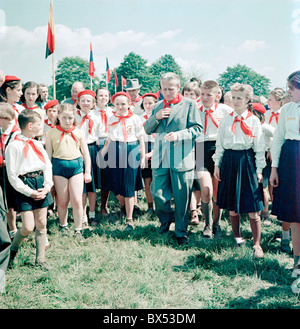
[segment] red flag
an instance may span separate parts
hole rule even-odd
[[[93,58],[92,45],[92,43],[90,43],[90,54],[89,69],[89,75],[92,76],[90,77],[94,79],[94,74],[95,70]]]
[[[115,83],[115,87],[118,87],[118,79],[116,71],[116,69],[114,69],[114,75]]]
[[[50,5],[49,17],[48,26],[48,30],[46,48],[46,53],[45,58],[46,58],[53,53],[54,53],[55,47],[55,38],[54,25],[53,8],[52,4],[52,0],[51,0]]]
[[[121,75],[122,82],[122,86],[126,86],[126,79],[122,76]]]
[[[111,73],[109,67],[108,60],[106,57],[106,65],[107,79],[107,83],[110,81],[111,77]]]

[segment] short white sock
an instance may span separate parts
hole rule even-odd
[[[95,218],[95,211],[93,212],[89,211],[89,216],[90,220],[91,218]]]
[[[82,223],[86,223],[88,220],[86,215],[84,215],[82,219]]]
[[[237,244],[240,244],[244,242],[244,239],[242,237],[238,237],[236,238],[235,239]]]

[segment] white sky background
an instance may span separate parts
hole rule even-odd
[[[67,56],[79,56],[89,60],[89,45],[92,41],[95,69],[98,76],[105,71],[105,58],[108,57],[110,69],[118,66],[129,52],[133,51],[145,58],[151,63],[166,54],[171,54],[185,72],[200,76],[202,80],[215,79],[229,67],[238,64],[246,65],[270,79],[272,88],[286,86],[286,78],[292,72],[300,69],[300,0],[153,0],[149,1],[139,0],[53,0],[56,42],[55,63]],[[46,42],[50,0],[10,0],[0,2],[0,69],[10,75],[17,75],[24,82],[32,80],[38,83],[44,82],[48,84],[52,84],[52,59],[50,55],[45,61]]]

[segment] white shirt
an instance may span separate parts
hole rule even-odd
[[[34,151],[30,145],[28,149],[27,157],[25,159],[24,153],[24,149],[25,143],[22,141],[15,140],[9,143],[6,149],[5,155],[6,157],[6,167],[9,181],[13,188],[19,192],[29,197],[33,192],[34,190],[24,183],[18,176],[23,175],[27,173],[42,170],[44,174],[44,186],[49,192],[53,184],[52,173],[52,165],[45,150],[40,142],[32,139],[34,143],[42,153],[45,159],[46,163],[42,162],[39,158]],[[20,133],[16,136],[25,141],[29,139]]]
[[[144,132],[144,140],[145,142],[149,142],[154,143],[155,139],[155,134],[153,134],[149,135]],[[144,127],[145,123],[151,115],[148,115],[145,110],[144,113],[143,113],[139,116],[141,121],[142,126]]]
[[[275,128],[271,125],[265,122],[263,123],[262,124],[262,130],[264,135],[265,145],[265,150],[267,153],[270,149],[272,143],[273,137],[275,130]]]
[[[271,148],[272,163],[272,167],[278,167],[279,159],[282,146],[286,139],[295,140],[300,140],[299,126],[300,114],[300,102],[297,103],[291,102],[284,105],[281,109],[281,113],[279,117],[279,120],[277,128],[275,131]]]
[[[125,120],[127,136],[127,142],[132,142],[137,141],[139,137],[143,135],[145,132],[142,124],[138,115],[134,114],[129,118],[126,118]],[[122,128],[122,121],[112,126],[110,125],[115,122],[116,122],[120,119],[119,118],[115,116],[116,112],[113,112],[113,114],[108,120],[108,135],[112,141],[117,141],[124,142],[124,138]]]
[[[201,136],[196,140],[197,142],[206,141],[215,141],[217,138],[217,133],[219,124],[222,118],[233,111],[233,109],[227,105],[220,103],[216,103],[212,105],[212,107],[208,109],[202,105],[199,107],[203,126],[204,129],[205,127],[205,116],[207,119],[207,125],[206,129],[205,134],[201,134]],[[212,115],[213,120],[208,116],[206,111],[209,111],[212,110],[211,117]],[[213,121],[214,119],[215,123]],[[216,122],[217,126],[215,124]]]
[[[75,115],[75,119],[77,127],[84,132],[85,137],[87,142],[87,144],[91,144],[97,141],[98,141],[100,129],[100,123],[101,117],[95,114],[94,110],[91,110],[88,114],[93,122],[93,125],[91,133],[89,133],[89,120],[87,119],[86,118],[81,127],[81,123],[83,119],[86,114],[80,110],[77,110]]]
[[[106,126],[104,120],[102,120],[101,112],[102,112],[96,105],[94,110],[93,111],[95,115],[95,116],[99,117],[100,124],[99,125],[98,137],[101,138],[107,138],[108,134],[108,128],[106,123]],[[111,107],[107,107],[102,111],[105,111],[107,118],[107,119],[113,115],[112,112],[113,111]]]
[[[273,115],[271,122],[270,121],[271,116],[274,114],[279,113],[279,117],[280,117],[281,109],[281,107],[279,110],[275,112],[275,111],[271,109],[265,112],[265,121],[266,123],[271,125],[272,127],[277,128],[277,124],[278,125],[276,121],[276,119]]]
[[[6,148],[8,144],[9,143],[14,140],[14,137],[18,134],[20,133],[19,127],[18,130],[12,133],[11,138],[10,135],[12,131],[16,126],[15,120],[13,120],[10,122],[10,126],[9,124],[8,128],[1,134],[5,135],[4,142]]]
[[[265,157],[265,144],[261,124],[258,118],[254,114],[247,118],[248,110],[246,110],[240,115],[233,111],[233,115],[226,115],[220,122],[218,130],[216,145],[216,151],[213,157],[215,165],[219,166],[224,152],[226,149],[239,150],[247,150],[253,148],[255,154],[257,173],[262,173],[262,169],[266,166]],[[242,131],[240,122],[236,122],[235,133],[232,132],[232,127],[235,117],[243,118],[246,125],[251,129],[253,137],[248,136]]]

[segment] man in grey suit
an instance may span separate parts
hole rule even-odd
[[[153,178],[151,188],[155,204],[155,209],[161,223],[160,232],[163,233],[168,232],[171,222],[175,219],[175,235],[180,246],[187,243],[187,232],[190,210],[189,206],[192,187],[194,179],[195,159],[195,139],[200,136],[202,130],[202,126],[199,109],[195,101],[184,97],[179,94],[180,84],[179,76],[174,73],[169,72],[162,75],[160,81],[161,85],[161,89],[164,99],[154,105],[151,117],[145,123],[144,128],[147,134],[155,133],[155,141],[151,163]],[[175,205],[175,214],[172,209],[170,203],[173,194]]]

